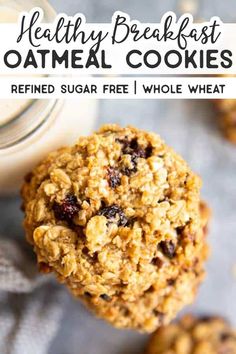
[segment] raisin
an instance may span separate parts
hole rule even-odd
[[[152,146],[150,145],[148,145],[145,150],[145,158],[148,158],[152,156],[153,150]]]
[[[170,240],[171,241],[161,241],[160,244],[159,243],[161,249],[165,256],[166,256],[171,259],[172,258],[174,257],[175,253],[176,246],[175,246],[174,242]]]
[[[25,204],[23,201],[20,206],[20,210],[23,212],[25,212]]]
[[[105,294],[101,294],[100,297],[101,298],[105,301],[110,302],[111,301],[111,297],[109,295]]]
[[[145,292],[146,293],[153,293],[155,290],[152,284]]]
[[[135,150],[134,155],[138,156],[136,157],[138,158],[147,158],[146,149],[144,149],[140,147],[139,147]]]
[[[83,247],[82,252],[84,255],[88,255],[89,254],[89,250],[88,247],[84,246],[86,247]]]
[[[91,298],[92,296],[90,292],[86,291],[84,294],[85,296]]]
[[[60,204],[56,202],[54,202],[53,206],[53,210],[56,218],[59,220],[70,222],[72,221],[73,217],[77,214],[79,210],[79,206],[77,200],[77,198],[73,195],[70,194],[66,196],[66,198]]]
[[[115,220],[118,215],[118,226],[125,226],[128,222],[128,220],[122,209],[118,206],[118,205],[114,204],[113,205],[102,208],[99,212],[98,215],[102,215],[106,217],[107,219],[112,221],[113,223],[113,219],[115,222]]]
[[[42,262],[41,261],[38,265],[39,272],[47,274],[48,273],[52,272],[52,268],[46,263]]]
[[[130,141],[129,140],[125,140],[121,143],[123,143],[122,153],[125,154],[133,154],[138,148],[138,143],[136,138],[135,138]]]
[[[113,167],[109,167],[108,170],[108,180],[109,186],[113,189],[120,185],[121,183],[121,178],[120,171],[117,169]]]
[[[172,286],[176,283],[176,279],[169,279],[168,278],[167,283],[169,286]]]
[[[83,228],[81,226],[77,225],[72,225],[73,230],[75,231],[79,239],[85,239],[86,237],[83,231]]]
[[[126,317],[128,317],[130,315],[130,311],[127,307],[123,306],[121,308],[122,314]]]
[[[224,342],[232,338],[232,334],[225,332],[224,332],[220,334],[220,339],[223,343]]]
[[[131,168],[127,167],[125,167],[121,169],[121,173],[129,177],[130,176],[135,173],[137,172],[137,157],[133,155],[131,158],[132,167]]]
[[[119,138],[115,140],[120,143],[122,146],[122,153],[125,154],[130,154],[130,152],[132,148],[136,144],[137,140],[138,139],[133,139],[130,141],[126,135],[125,138],[121,139]]]
[[[160,324],[163,324],[164,316],[165,316],[163,312],[157,311],[159,310],[154,309],[153,312],[156,317],[158,317],[158,318],[160,322]]]
[[[134,217],[130,217],[132,218],[129,218],[127,223],[126,226],[129,226],[131,229],[134,225],[134,224],[137,220],[138,219]]]
[[[150,145],[145,148],[141,147],[138,143],[136,138],[134,138],[130,141],[126,139],[118,141],[123,145],[122,152],[124,154],[132,155],[131,156],[131,160],[132,166],[131,168],[125,167],[121,170],[122,173],[128,176],[132,175],[132,174],[137,172],[137,168],[138,158],[147,158],[151,156],[152,152],[152,148]]]
[[[83,246],[82,252],[86,257],[89,262],[92,263],[92,264],[97,262],[98,260],[98,254],[99,253],[95,252],[91,255],[89,252],[89,249],[85,246],[84,248]]]
[[[145,158],[147,158],[151,156],[152,154],[152,149],[151,145],[149,145],[145,148],[141,147],[138,143],[136,138],[135,138],[130,141],[124,140],[119,142],[123,143],[122,154],[136,155],[136,157]]]
[[[158,266],[156,267],[161,268],[163,264],[163,261],[158,257],[154,257],[156,258],[153,258],[151,262],[152,264]]]
[[[90,256],[91,262],[96,263],[98,260],[98,254],[99,253],[95,252]]]
[[[200,322],[208,323],[212,321],[212,316],[204,315],[205,316],[201,316],[200,320],[202,321]]]
[[[182,236],[183,232],[185,228],[186,227],[181,226],[179,227],[177,227],[176,230],[178,236]]]

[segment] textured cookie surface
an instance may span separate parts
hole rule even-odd
[[[196,318],[190,315],[185,315],[179,322],[161,328],[153,334],[147,349],[146,354],[236,354],[236,333],[225,320],[219,317],[208,317]]]
[[[185,161],[163,142],[158,135],[139,130],[132,127],[122,128],[116,125],[106,125],[98,132],[88,137],[80,138],[75,146],[61,149],[51,154],[27,176],[22,191],[25,213],[24,224],[28,241],[34,246],[40,269],[44,272],[55,272],[59,281],[65,283],[73,294],[81,299],[101,317],[120,328],[133,328],[144,331],[153,331],[162,324],[167,324],[183,306],[193,301],[198,286],[204,276],[203,264],[207,253],[205,238],[208,215],[208,208],[200,202],[200,179],[190,170]]]

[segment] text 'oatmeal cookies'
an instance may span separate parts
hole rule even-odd
[[[206,316],[197,318],[191,315],[186,315],[179,321],[159,329],[152,335],[147,348],[146,354],[236,354],[236,332],[230,326],[225,319],[220,317]]]
[[[51,154],[34,169],[23,185],[22,194],[24,202],[25,218],[24,224],[28,241],[34,246],[40,269],[45,272],[55,272],[59,281],[65,283],[72,293],[81,299],[100,317],[121,328],[133,328],[142,331],[153,331],[161,325],[169,323],[183,306],[193,301],[199,284],[204,276],[203,264],[208,253],[205,239],[208,209],[200,200],[200,179],[190,170],[185,161],[163,142],[158,135],[130,127],[122,128],[116,125],[106,125],[96,133],[88,137],[81,137],[75,146],[63,148]]]

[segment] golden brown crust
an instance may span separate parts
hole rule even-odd
[[[159,329],[152,335],[147,348],[146,354],[221,354],[225,353],[230,354],[236,354],[236,333],[223,318],[210,316],[197,318],[191,315],[185,315],[180,321]]]
[[[185,161],[170,148],[155,134],[142,131],[132,127],[122,128],[116,125],[107,125],[91,136],[80,138],[75,146],[61,149],[49,155],[32,173],[22,188],[25,212],[24,224],[28,240],[34,247],[39,264],[43,264],[42,269],[48,271],[53,270],[61,282],[65,283],[73,294],[81,299],[101,317],[106,319],[116,326],[124,328],[134,328],[145,331],[152,331],[160,325],[169,323],[180,309],[194,299],[197,288],[204,276],[203,264],[207,254],[207,247],[205,242],[206,208],[200,206],[200,179],[190,170]]]

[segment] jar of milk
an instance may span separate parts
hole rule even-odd
[[[17,192],[23,180],[24,175],[43,158],[51,151],[61,146],[71,144],[81,135],[89,134],[94,126],[97,112],[97,100],[79,98],[75,100],[58,100],[54,99],[42,100],[33,100],[25,99],[13,100],[0,99],[0,195],[8,195]],[[0,0],[0,22],[16,22],[20,11],[30,11],[35,6],[42,8],[45,16],[44,21],[47,22],[53,21],[56,14],[53,8],[44,0]]]

